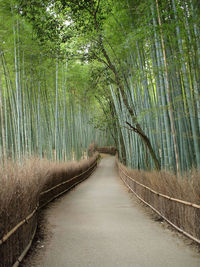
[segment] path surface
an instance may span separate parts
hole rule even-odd
[[[115,169],[114,157],[106,157],[101,162],[99,167],[91,177],[73,190],[57,201],[47,210],[45,215],[50,227],[51,236],[42,251],[42,256],[34,256],[31,262],[31,266],[54,267],[157,267],[187,267],[200,266],[200,255],[195,251],[173,235],[171,231],[165,229],[147,215],[141,207],[127,191],[120,180]]]

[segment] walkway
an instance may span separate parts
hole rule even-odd
[[[42,251],[42,256],[34,256],[31,262],[31,266],[50,267],[153,267],[187,267],[200,266],[200,255],[191,248],[187,246],[170,231],[165,229],[155,222],[141,209],[140,205],[131,196],[118,178],[115,168],[114,157],[106,157],[101,162],[99,167],[91,177],[60,199],[55,202],[46,212],[46,216],[50,226],[51,236]]]

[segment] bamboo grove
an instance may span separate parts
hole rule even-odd
[[[95,142],[98,139],[100,143],[106,139],[105,134],[95,129],[90,123],[90,115],[88,111],[84,109],[79,100],[75,99],[75,92],[70,88],[74,74],[69,71],[70,67],[70,63],[66,57],[39,45],[36,38],[31,25],[16,12],[16,7],[12,1],[1,1],[1,24],[0,37],[1,41],[0,50],[0,113],[1,131],[0,154],[1,162],[7,159],[20,160],[28,156],[38,156],[60,161],[64,160],[79,159],[87,157],[87,150],[91,142]]]
[[[97,1],[96,9],[85,5],[85,10],[93,23],[93,29],[96,35],[91,44],[91,50],[95,59],[103,63],[106,68],[105,74],[110,80],[109,85],[103,85],[109,87],[111,95],[109,100],[115,118],[113,132],[118,133],[115,139],[122,160],[129,166],[141,169],[161,168],[174,170],[178,173],[195,167],[199,168],[199,148],[199,88],[199,13],[199,7],[197,1],[156,1],[115,1],[112,7],[107,2]],[[70,1],[73,14],[77,14],[76,5]],[[102,26],[105,11],[109,9],[109,14]]]
[[[195,167],[199,168],[200,164],[199,126],[199,84],[200,80],[199,65],[200,48],[199,43],[199,8],[198,1],[173,0],[169,1],[148,0],[144,1],[131,1],[125,0],[112,2],[98,1],[92,6],[90,0],[90,10],[85,3],[85,10],[93,23],[93,28],[95,35],[91,44],[91,52],[96,60],[103,63],[107,68],[105,75],[109,76],[111,81],[109,87],[111,94],[112,109],[116,119],[113,131],[117,133],[116,142],[121,158],[129,166],[141,169],[162,168],[174,170],[178,173]],[[80,14],[76,11],[77,3],[81,9],[80,1],[69,2],[73,14]],[[106,10],[109,14],[104,20]]]
[[[200,114],[199,104],[200,96],[200,75],[199,68],[200,58],[199,21],[200,17],[198,1],[162,1],[154,0],[140,4],[135,1],[126,1],[125,6],[129,13],[130,32],[125,32],[122,33],[126,36],[124,44],[126,51],[126,56],[121,63],[124,67],[126,72],[124,85],[126,88],[125,93],[130,106],[134,108],[134,112],[138,122],[148,138],[161,164],[161,168],[176,170],[178,172],[188,170],[194,167],[200,168],[200,146],[199,142],[200,134],[199,130],[200,124],[199,118]],[[152,158],[150,159],[145,146],[141,144],[141,134],[136,134],[140,129],[129,126],[129,131],[126,127],[121,127],[121,132],[123,137],[127,161],[129,165],[138,168],[152,168]],[[115,107],[116,113],[122,126],[128,121],[134,126],[134,120],[131,118],[122,96],[122,94],[116,95],[115,85],[110,86]],[[125,27],[122,22],[118,27],[123,31]]]
[[[200,77],[199,68],[200,60],[199,33],[200,8],[197,0],[168,0],[162,1],[156,0],[134,1],[130,0],[110,1],[99,0],[95,1],[69,1],[58,1],[59,9],[72,23],[79,32],[76,38],[82,37],[82,45],[85,49],[87,58],[93,66],[98,83],[97,88],[101,87],[99,101],[106,117],[109,117],[107,125],[118,149],[121,160],[129,166],[140,169],[163,169],[172,170],[178,173],[188,170],[194,167],[200,168],[200,157],[199,130],[200,124],[199,117]]]
[[[3,2],[1,18],[1,66],[0,70],[1,132],[1,156],[20,157],[28,152],[59,159],[72,158],[74,153],[80,157],[90,143],[95,141],[102,145],[116,145],[120,159],[129,167],[141,169],[161,169],[172,170],[179,174],[192,168],[200,168],[200,9],[198,0],[88,0],[82,1],[78,0],[38,1],[13,0]]]

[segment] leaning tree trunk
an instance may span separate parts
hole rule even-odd
[[[137,120],[137,118],[134,111],[130,106],[126,97],[124,88],[123,86],[117,70],[113,64],[112,63],[103,45],[102,39],[100,35],[100,39],[99,39],[101,50],[104,56],[105,57],[109,67],[113,73],[114,74],[116,83],[119,89],[124,103],[135,125],[136,129],[136,131],[134,132],[138,133],[144,143],[149,151],[150,154],[154,162],[156,169],[160,170],[161,168],[161,166],[159,160],[158,160],[154,150],[148,137],[146,136]]]

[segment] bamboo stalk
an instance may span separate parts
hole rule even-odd
[[[160,13],[159,9],[158,0],[156,0],[156,5],[158,17],[158,20],[160,28],[160,33],[162,49],[164,62],[165,70],[165,75],[167,91],[168,106],[170,119],[171,126],[173,139],[175,153],[176,161],[176,165],[178,177],[180,174],[180,165],[179,160],[177,143],[176,138],[175,124],[174,120],[172,104],[171,95],[170,85],[169,80],[168,70],[167,66],[167,62],[166,51],[163,37],[162,26],[161,18],[160,17]]]

